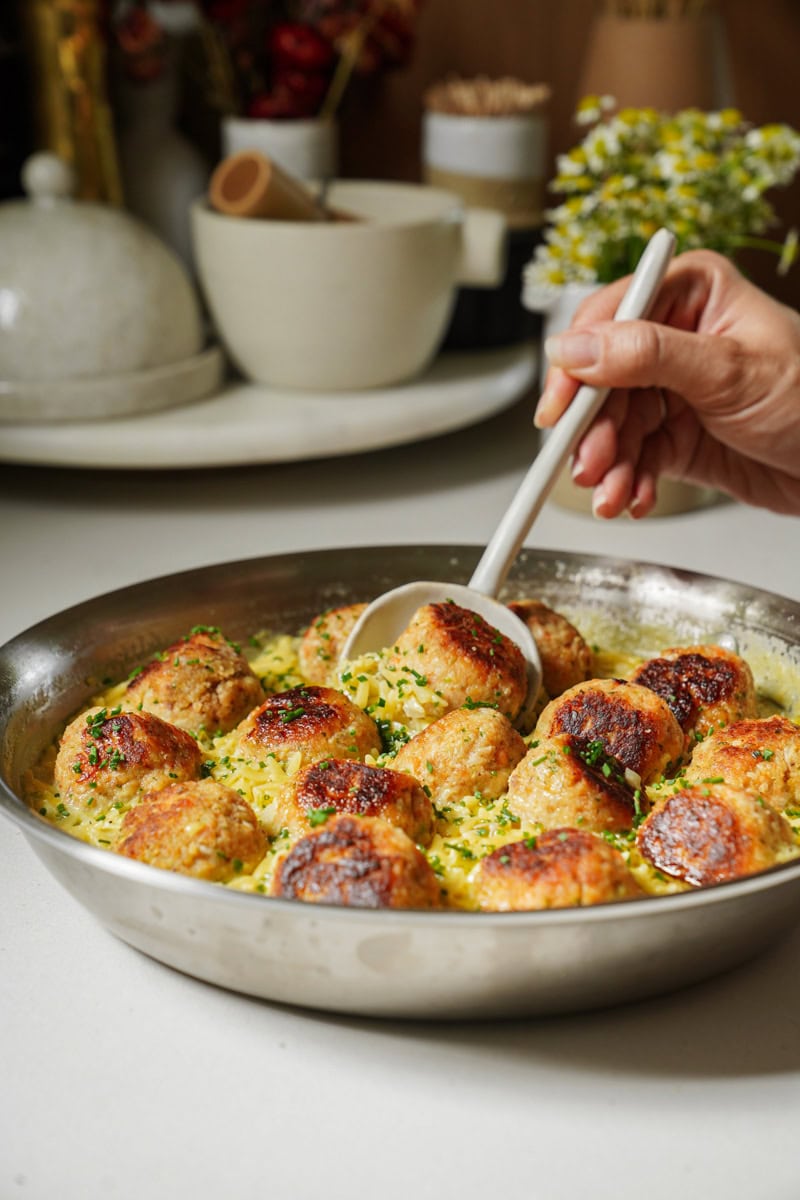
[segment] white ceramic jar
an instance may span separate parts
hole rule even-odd
[[[490,207],[503,212],[510,228],[532,228],[541,225],[547,167],[548,119],[544,113],[535,112],[502,116],[476,116],[426,111],[423,118],[423,164],[426,182],[455,191],[469,205]]]
[[[273,159],[290,174],[302,180],[331,180],[338,172],[338,127],[335,121],[321,118],[298,118],[276,119],[232,117],[224,118],[222,125],[222,148],[225,157],[246,150],[258,151]]]
[[[422,147],[424,178],[429,184],[456,192],[467,206],[490,208],[502,212],[508,226],[507,269],[498,287],[491,291],[460,290],[446,342],[452,348],[473,348],[506,345],[529,339],[537,332],[537,322],[520,304],[521,272],[538,241],[543,214],[547,166],[548,118],[545,110],[503,115],[474,115],[430,109],[423,114]]]

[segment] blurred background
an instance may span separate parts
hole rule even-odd
[[[800,88],[796,85],[800,43],[800,4],[795,0],[720,0],[714,6],[691,0],[605,0],[400,0],[380,5],[357,49],[362,57],[336,102],[341,176],[414,180],[422,176],[421,129],[426,89],[449,76],[513,77],[523,83],[548,85],[546,175],[553,176],[556,157],[580,140],[572,117],[589,69],[598,18],[678,14],[685,19],[695,14],[711,20],[711,40],[702,52],[708,72],[688,84],[675,103],[695,103],[706,109],[734,104],[755,125],[779,122],[800,128]],[[127,154],[125,126],[133,92],[156,84],[163,44],[152,46],[152,29],[141,17],[149,13],[170,44],[181,47],[172,94],[156,102],[188,147],[198,177],[209,172],[220,155],[218,83],[206,43],[188,14],[193,5],[177,0],[137,4],[96,0],[5,0],[0,9],[0,199],[20,194],[20,168],[27,154],[53,139],[67,92],[52,77],[60,71],[87,70],[108,104],[108,135],[118,160]],[[324,30],[339,57],[359,39],[358,21],[368,5],[308,1],[294,6],[289,24],[304,17]],[[739,261],[762,286],[800,308],[800,268],[778,277],[772,259],[745,253]],[[770,197],[785,227],[797,223],[800,207],[800,178]],[[246,6],[238,0],[214,0],[197,6],[221,28],[231,29]],[[261,78],[252,84],[247,100],[251,113],[288,115]],[[89,47],[76,35],[55,44],[57,20],[97,30],[99,56],[89,63]],[[295,71],[297,115],[310,112],[321,97],[307,97],[309,74],[301,81]],[[135,176],[103,198],[135,208],[130,196],[137,186]],[[604,91],[619,88],[609,57],[609,77],[591,76]],[[255,6],[265,19],[276,6],[265,0]],[[307,47],[288,47],[299,63]],[[657,72],[659,49],[644,74]],[[639,105],[651,102],[646,94],[628,100]],[[324,66],[331,84],[335,62],[312,70]],[[148,134],[140,122],[139,141]]]

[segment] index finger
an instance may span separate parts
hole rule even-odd
[[[579,328],[591,323],[609,320],[613,318],[628,287],[632,276],[628,275],[609,284],[600,286],[597,290],[590,293],[576,309],[569,327],[574,328]]]

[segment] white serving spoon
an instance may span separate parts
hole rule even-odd
[[[527,662],[528,696],[523,718],[532,710],[542,681],[541,663],[535,640],[524,622],[496,598],[515,558],[564,465],[605,400],[609,389],[583,385],[545,440],[478,563],[467,587],[449,582],[422,581],[409,583],[388,591],[371,602],[353,628],[342,649],[339,663],[391,646],[420,607],[449,600],[478,614],[519,646]],[[647,317],[675,248],[674,234],[662,228],[651,237],[613,319],[620,321]]]

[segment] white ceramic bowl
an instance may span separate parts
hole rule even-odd
[[[335,391],[381,387],[410,378],[429,364],[444,336],[458,284],[497,286],[505,267],[505,222],[500,214],[487,210],[464,210],[458,198],[446,191],[415,184],[349,181],[333,184],[328,195],[329,206],[356,214],[361,220],[308,223],[236,218],[213,212],[202,199],[192,206],[192,229],[198,271],[213,318],[233,360],[246,375],[258,382],[297,389]]]

